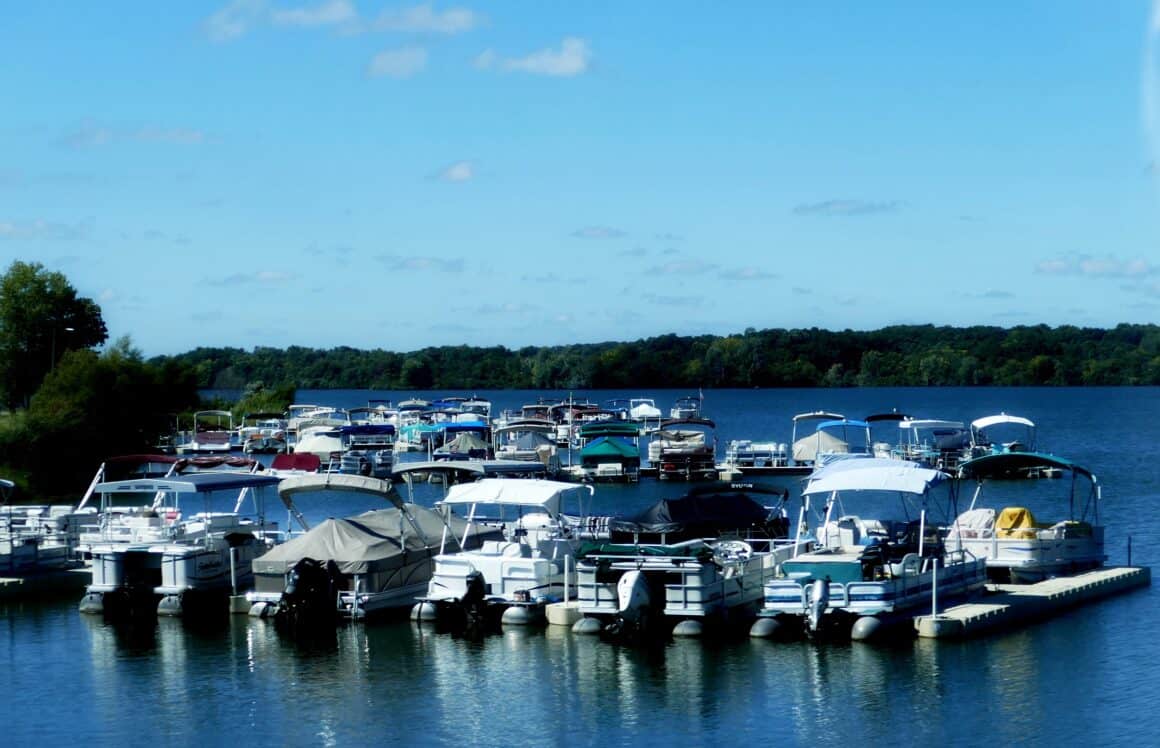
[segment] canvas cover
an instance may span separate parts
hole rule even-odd
[[[1056,468],[1073,472],[1095,483],[1097,479],[1089,470],[1068,460],[1051,454],[1032,452],[1006,452],[1002,453],[984,455],[961,463],[959,467],[959,477],[980,480],[991,478],[1003,479],[1025,475],[1030,469],[1047,468]]]
[[[554,515],[559,514],[565,497],[570,497],[577,501],[595,492],[591,486],[556,481],[535,479],[515,480],[503,478],[485,478],[474,482],[452,486],[440,503],[450,505],[490,504],[535,507]]]
[[[933,487],[947,482],[951,479],[942,472],[922,467],[915,463],[894,459],[865,457],[859,459],[841,460],[818,469],[811,475],[803,492],[805,496],[828,494],[832,492],[881,491],[923,495]]]
[[[308,532],[279,545],[253,561],[254,574],[280,576],[305,557],[325,562],[333,560],[343,574],[370,574],[393,570],[438,554],[444,527],[443,519],[437,512],[417,505],[406,505],[422,533],[422,537],[397,508],[374,510],[348,518],[328,519]],[[500,529],[476,526],[468,536],[468,548],[475,547],[484,540],[501,540],[502,536]],[[466,527],[464,520],[453,515],[448,523],[455,538],[462,538]]]
[[[601,458],[628,459],[635,459],[639,462],[640,454],[639,447],[631,442],[615,437],[597,437],[582,448],[581,455],[583,461],[594,460]]]
[[[531,431],[520,434],[514,443],[519,450],[532,451],[536,450],[541,447],[554,445],[554,440],[550,438],[544,433]]]
[[[692,539],[716,537],[723,532],[754,530],[764,532],[771,518],[769,510],[743,491],[719,491],[711,493],[694,492],[678,498],[661,500],[639,514],[629,518],[611,520],[612,542],[630,542],[636,535],[657,536],[664,535],[668,544]]]
[[[458,454],[483,455],[487,453],[489,446],[478,434],[472,431],[465,431],[435,450],[435,454],[445,454],[449,453]]]
[[[793,460],[798,463],[815,461],[819,452],[826,453],[842,453],[847,452],[849,448],[847,443],[839,438],[825,431],[819,431],[801,438],[793,443]]]

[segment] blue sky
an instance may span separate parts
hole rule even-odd
[[[326,0],[77,3],[45,1],[8,6],[0,24],[0,261],[40,261],[100,304],[113,339],[126,335],[147,355],[179,353],[200,346],[348,346],[408,351],[431,345],[550,345],[795,327],[868,330],[894,324],[1107,326],[1160,321],[1160,50],[1160,12],[1147,2],[662,2],[408,3]]]

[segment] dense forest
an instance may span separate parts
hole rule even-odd
[[[388,390],[431,389],[503,389],[751,387],[997,386],[1160,385],[1160,326],[1122,324],[1111,329],[1037,326],[999,327],[895,326],[872,331],[805,329],[750,330],[726,337],[667,335],[634,341],[548,347],[434,347],[407,353],[341,347],[325,350],[294,346],[286,349],[199,348],[176,356],[155,358],[152,363],[193,369],[200,388],[239,389],[255,381],[309,389],[358,388]]]

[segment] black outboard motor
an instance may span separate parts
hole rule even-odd
[[[334,627],[338,617],[337,596],[341,575],[333,559],[326,563],[310,558],[304,558],[296,563],[287,574],[287,582],[274,617],[275,625],[285,630],[297,630],[305,628]]]
[[[466,578],[466,590],[460,602],[463,611],[465,628],[469,630],[482,630],[486,623],[486,586],[482,573],[478,571],[471,571]]]

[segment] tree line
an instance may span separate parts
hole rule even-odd
[[[661,336],[628,342],[521,348],[452,346],[432,347],[409,353],[341,347],[329,349],[256,347],[252,349],[200,347],[177,356],[153,358],[154,363],[190,368],[202,389],[240,389],[256,381],[313,389],[427,390],[434,389],[566,389],[941,386],[1060,386],[1160,385],[1160,326],[1123,324],[1110,329],[1042,325],[1018,327],[906,325],[868,331],[809,329],[750,330],[729,336]]]
[[[293,401],[296,389],[442,390],[823,387],[1026,385],[1160,385],[1160,326],[1120,324],[1112,329],[1036,326],[1000,327],[894,326],[872,331],[805,329],[751,329],[728,336],[661,336],[633,341],[525,348],[446,346],[406,352],[349,348],[198,348],[180,355],[145,358],[126,336],[110,343],[99,305],[77,293],[63,274],[17,260],[0,279],[0,434],[0,474],[36,496],[75,501],[103,459],[115,455],[150,451],[196,409],[231,407],[237,417],[252,411],[280,411]],[[241,390],[238,403],[205,402],[200,393],[207,389]]]

